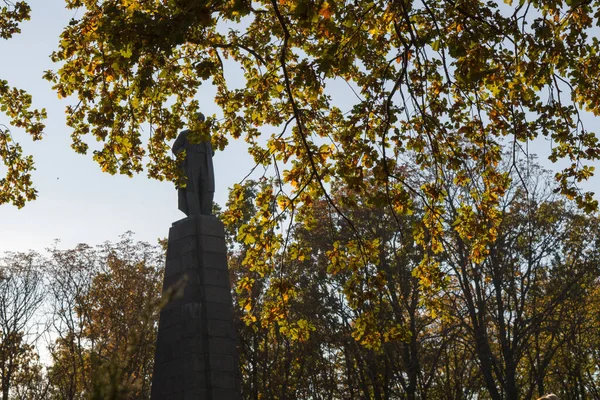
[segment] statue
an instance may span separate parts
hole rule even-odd
[[[188,216],[199,215],[212,215],[212,207],[215,187],[214,184],[214,172],[212,158],[214,154],[209,135],[208,139],[199,143],[190,143],[187,136],[192,132],[189,130],[184,130],[178,136],[173,144],[172,151],[176,155],[185,150],[185,159],[180,167],[184,171],[186,178],[186,187],[178,187],[178,208]],[[203,122],[205,119],[204,114],[198,113],[198,120]]]

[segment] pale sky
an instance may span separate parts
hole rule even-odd
[[[53,239],[61,239],[60,248],[69,248],[79,243],[99,244],[107,240],[116,241],[119,235],[129,230],[135,232],[135,239],[156,243],[157,238],[166,237],[171,223],[185,216],[177,208],[177,195],[172,183],[152,180],[141,174],[131,178],[103,173],[89,154],[84,156],[75,153],[71,148],[70,130],[66,127],[64,109],[68,102],[59,100],[47,81],[42,80],[43,71],[58,68],[49,60],[49,55],[56,47],[61,30],[76,13],[65,9],[63,0],[29,0],[32,10],[32,20],[22,24],[22,33],[7,41],[0,40],[0,78],[8,80],[9,84],[28,91],[32,95],[35,107],[48,109],[44,140],[35,143],[20,130],[12,128],[13,137],[21,144],[25,152],[34,156],[37,170],[33,174],[33,181],[39,193],[37,199],[19,210],[11,205],[0,205],[0,255],[5,251],[41,250],[52,245]],[[228,188],[242,180],[254,165],[251,158],[245,151],[245,143],[241,140],[231,142],[225,151],[214,156],[216,183],[215,201],[223,206],[227,196]],[[342,111],[349,110],[352,96],[345,84],[332,85],[335,100],[339,98]],[[549,153],[549,143],[541,139],[530,147],[530,151],[539,153],[542,165],[554,169],[558,168],[543,159]],[[201,108],[206,115],[218,112],[208,86],[208,92],[200,94]],[[600,178],[594,177],[592,181],[582,185],[585,189],[600,192]],[[588,129],[599,125],[597,119],[586,116]],[[4,116],[0,114],[0,122],[6,122]]]

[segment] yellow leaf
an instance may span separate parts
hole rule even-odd
[[[247,245],[255,243],[255,239],[252,235],[248,234],[247,233],[244,239],[244,243]]]

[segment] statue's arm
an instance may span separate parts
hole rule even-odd
[[[186,140],[187,132],[184,131],[179,134],[174,143],[172,147],[172,151],[175,155],[176,154],[180,152],[184,149]]]

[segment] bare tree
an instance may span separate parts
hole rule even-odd
[[[86,348],[94,346],[94,341],[89,342],[85,337],[84,328],[89,315],[85,306],[85,300],[91,285],[93,277],[99,270],[96,250],[85,244],[81,244],[72,249],[62,250],[55,248],[49,250],[51,256],[48,266],[51,275],[49,290],[51,312],[53,316],[52,323],[52,330],[57,336],[55,342],[49,347],[53,360],[53,365],[49,371],[49,379],[52,383],[51,390],[53,398],[73,400],[83,398],[89,390],[88,376],[85,370],[86,360]]]
[[[34,344],[37,337],[32,329],[36,313],[44,300],[44,282],[41,267],[41,256],[33,251],[28,253],[7,253],[0,260],[0,371],[2,400],[8,400],[11,389],[14,385],[18,376],[26,373],[33,363],[37,363],[37,355]]]
[[[462,199],[469,198],[468,190],[448,184],[449,199],[448,206],[452,219],[447,222],[449,229],[444,241],[443,263],[449,278],[448,295],[454,303],[451,314],[462,326],[469,338],[469,344],[478,362],[480,375],[491,399],[498,400],[531,399],[537,391],[540,395],[546,391],[545,382],[551,360],[569,338],[567,326],[574,323],[582,315],[571,312],[579,307],[583,286],[597,275],[596,266],[598,255],[596,239],[598,235],[597,225],[552,192],[547,172],[536,166],[531,166],[524,186],[517,176],[499,204],[499,223],[496,240],[485,248],[486,254],[477,263],[472,256],[474,237],[469,237],[469,232],[461,234],[457,226],[459,207],[466,207]]]

